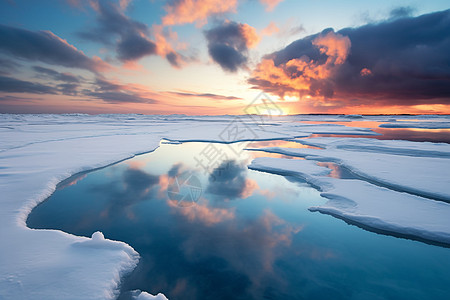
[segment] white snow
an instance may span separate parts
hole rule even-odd
[[[306,124],[298,121],[312,121],[331,120],[336,122],[353,119],[340,116],[293,116],[262,120],[265,124],[251,124],[251,117],[241,117],[238,124],[234,116],[220,116],[190,117],[182,116],[105,115],[93,116],[75,114],[67,115],[14,115],[0,114],[0,238],[2,245],[0,252],[0,299],[115,299],[120,278],[136,266],[140,255],[124,242],[111,241],[98,231],[91,238],[74,236],[57,230],[34,230],[26,227],[25,220],[31,209],[51,194],[58,183],[76,173],[101,167],[155,149],[163,138],[173,141],[205,141],[228,142],[245,139],[257,140],[304,137],[314,133],[373,135],[371,129],[347,127],[335,124]],[[350,181],[329,178],[327,168],[316,166],[314,161],[327,160],[342,164],[361,176],[386,186],[437,198],[450,199],[448,184],[450,165],[448,146],[424,143],[377,142],[367,139],[339,139],[335,140],[309,139],[310,143],[319,143],[327,149],[265,149],[305,157],[309,160],[290,160],[261,158],[253,163],[251,167],[289,173],[305,179],[321,189],[330,200],[326,205],[313,209],[366,223],[377,228],[388,226],[389,230],[403,232],[428,239],[448,242],[449,223],[442,216],[449,215],[447,204],[395,191],[358,180]],[[391,121],[392,116],[358,117],[357,121]],[[139,291],[136,295],[137,299],[166,299],[162,294],[155,296]],[[240,134],[233,135],[232,126],[240,126]]]
[[[381,187],[359,180],[347,180],[325,177],[327,173],[326,168],[317,166],[314,161],[302,160],[292,160],[281,158],[256,158],[248,168],[283,175],[290,175],[297,176],[321,191],[321,195],[329,200],[326,204],[310,208],[311,211],[316,211],[340,217],[346,220],[355,222],[376,229],[431,241],[450,244],[450,204],[396,191]]]
[[[322,149],[296,148],[259,148],[260,151],[303,157],[308,160],[292,160],[281,158],[256,158],[248,168],[278,174],[298,176],[320,190],[323,196],[330,200],[324,205],[310,208],[311,210],[329,214],[372,228],[424,240],[450,244],[450,191],[448,187],[450,175],[450,145],[442,143],[424,143],[404,141],[378,140],[361,138],[311,138],[296,141],[309,145],[324,148]],[[329,161],[345,167],[361,178],[362,180],[329,178],[318,166],[313,166],[319,161]]]
[[[346,168],[356,175],[375,183],[395,190],[408,192],[422,196],[450,202],[450,191],[448,187],[450,175],[450,145],[438,143],[427,143],[389,140],[381,141],[370,139],[311,138],[307,140],[301,140],[302,143],[319,147],[323,147],[326,149],[294,148],[283,148],[275,147],[255,149],[256,150],[287,155],[304,157],[311,160],[334,162]]]
[[[366,182],[358,180],[341,180],[327,177],[328,185],[333,187],[320,194],[330,200],[326,204],[316,207],[311,207],[310,210],[339,216],[347,220],[353,221],[373,228],[403,235],[410,237],[423,239],[436,242],[450,244],[450,204],[440,201],[436,201],[376,186]]]
[[[418,157],[416,156],[427,157],[450,157],[450,144],[445,143],[415,142],[400,140],[393,141],[389,140],[382,140],[363,138],[346,138],[324,137],[316,137],[318,138],[302,139],[295,139],[294,141],[302,144],[321,148],[336,149],[354,151],[372,152],[377,153],[393,154]]]
[[[220,117],[186,121],[180,116],[103,115],[98,116],[76,115],[14,115],[0,114],[0,211],[0,239],[2,243],[0,254],[0,299],[112,299],[116,297],[118,284],[123,274],[132,270],[137,264],[139,256],[132,248],[124,243],[101,239],[100,233],[94,234],[93,240],[83,237],[79,237],[53,230],[33,230],[26,227],[25,220],[31,209],[50,195],[58,183],[76,173],[101,167],[155,149],[163,138],[179,140],[203,138],[202,130],[209,131],[208,140],[222,141],[218,135],[232,121],[233,117]],[[262,136],[254,139],[275,138],[291,138],[294,136],[281,133],[265,133],[258,125],[247,125]]]

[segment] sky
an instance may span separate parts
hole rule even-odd
[[[415,1],[315,0],[124,0],[111,1],[96,0],[0,0],[0,113],[122,113],[212,115],[256,113],[285,114],[332,113],[347,114],[450,114],[450,3],[446,0]]]

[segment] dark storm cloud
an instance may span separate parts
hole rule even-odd
[[[226,71],[235,72],[240,68],[245,67],[248,59],[247,56],[248,49],[258,38],[253,28],[248,25],[234,22],[224,22],[224,23],[204,32],[208,45],[208,51],[212,59],[216,62]]]
[[[21,80],[10,77],[4,76],[0,76],[0,91],[4,92],[15,93],[22,93],[45,94],[56,94],[57,90],[53,87],[37,83],[26,81]]]
[[[73,46],[49,31],[33,31],[2,25],[0,25],[0,51],[13,57],[35,61],[40,61],[45,63],[73,68],[77,68],[89,70],[93,72],[97,72],[106,67],[106,64],[100,60],[94,60],[88,57],[82,52],[78,50]]]
[[[80,33],[83,38],[109,45],[115,44],[118,58],[123,61],[131,61],[136,60],[148,55],[152,55],[156,54],[156,44],[148,38],[149,30],[147,25],[133,20],[126,16],[120,7],[114,3],[107,1],[99,1],[98,4],[97,18],[98,28],[90,29]],[[120,37],[117,42],[116,37]]]
[[[81,79],[77,76],[71,74],[65,73],[61,73],[57,71],[51,69],[38,66],[34,66],[33,68],[37,73],[41,75],[45,75],[55,80],[62,81],[70,83],[79,83]]]
[[[331,29],[296,41],[280,51],[267,55],[254,71],[249,81],[256,88],[282,95],[288,92],[295,92],[328,98],[376,100],[385,104],[399,104],[450,103],[450,10],[414,17],[404,17],[375,24],[370,24],[355,28],[346,28],[334,33]],[[317,40],[329,37],[337,39],[348,38],[351,43],[348,54],[342,56],[343,60],[339,63],[330,64],[330,59],[336,54],[325,51],[335,43],[322,43],[322,47],[317,47]],[[326,76],[308,77],[304,79],[306,72],[320,69]],[[410,13],[407,9],[399,9],[393,15],[404,16]]]

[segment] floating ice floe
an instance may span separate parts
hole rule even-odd
[[[335,216],[369,229],[437,243],[450,244],[450,191],[448,187],[450,175],[450,145],[401,141],[384,141],[365,139],[316,138],[302,140],[303,143],[324,149],[274,148],[262,148],[257,150],[304,157],[308,160],[292,160],[281,158],[256,158],[248,168],[284,175],[291,175],[299,177],[321,191],[323,196],[329,199],[327,204],[309,209]],[[319,161],[333,162],[351,171],[359,179],[339,179],[326,176],[326,168],[316,165]]]
[[[411,193],[420,196],[450,202],[450,191],[448,187],[450,175],[450,144],[440,144],[400,141],[380,141],[369,139],[357,139],[313,138],[300,141],[306,144],[324,148],[324,149],[286,148],[275,147],[261,148],[252,150],[262,151],[292,156],[297,156],[312,160],[326,162],[333,162],[348,170],[362,179],[378,185],[398,191]]]

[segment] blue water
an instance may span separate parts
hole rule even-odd
[[[154,151],[93,172],[78,175],[60,184],[55,193],[32,211],[26,223],[32,228],[58,229],[77,235],[90,236],[97,230],[102,231],[106,238],[123,241],[134,247],[142,256],[139,266],[123,280],[120,299],[129,299],[129,290],[140,289],[155,294],[162,291],[170,300],[185,299],[422,299],[450,299],[450,249],[366,231],[329,216],[310,212],[306,208],[326,202],[316,190],[294,178],[286,177],[248,170],[246,166],[253,157],[271,154],[257,152],[241,151],[245,147],[263,147],[274,143],[280,146],[304,147],[296,143],[273,141],[247,145],[243,143],[229,145],[200,143],[164,144]],[[214,151],[216,160],[209,161]]]

